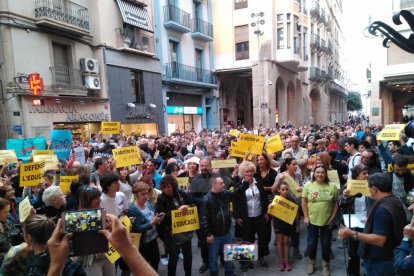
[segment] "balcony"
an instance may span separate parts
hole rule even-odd
[[[192,38],[200,40],[207,42],[209,42],[213,41],[213,25],[203,20],[198,18],[194,18],[193,21],[192,28],[192,32],[191,34]]]
[[[58,1],[54,0],[35,0],[35,10],[36,24],[39,25],[50,28],[80,36],[89,35],[89,27],[88,10],[87,8],[66,0],[62,0]]]
[[[168,83],[172,83],[188,85],[201,87],[214,88],[216,87],[215,78],[212,71],[207,70],[200,68],[185,65],[174,62],[164,64],[164,69],[163,80]]]
[[[311,67],[310,69],[310,73],[309,80],[312,81],[319,82],[323,82],[327,80],[328,80],[328,74],[326,73],[327,72],[316,67]]]
[[[137,53],[151,56],[155,56],[154,37],[150,33],[146,33],[136,28],[134,29],[119,28],[115,29],[117,36],[117,45],[118,49]]]
[[[346,89],[339,84],[334,81],[331,81],[330,84],[330,91],[341,94],[345,94],[346,96],[347,92]]]
[[[124,0],[126,1],[139,6],[142,7],[147,7],[149,4],[149,0]]]
[[[168,5],[163,7],[164,15],[164,27],[182,33],[187,33],[191,31],[191,23],[190,14],[178,8],[173,5]]]
[[[50,67],[52,79],[52,83],[51,87],[54,92],[60,95],[81,96],[87,96],[88,92],[87,88],[83,85],[81,72],[77,69],[68,68],[63,66],[53,66],[55,67]]]
[[[320,15],[320,9],[319,2],[314,1],[311,7],[310,12],[311,17],[315,19],[319,19]]]
[[[320,12],[320,16],[318,20],[319,23],[321,24],[325,24],[326,22],[325,10],[323,9],[321,9]]]
[[[328,68],[328,70],[327,75],[329,79],[333,79],[333,69],[332,68]]]
[[[312,34],[311,37],[310,45],[313,52],[314,51],[315,51],[319,49],[321,45],[320,44],[320,36],[316,34]]]
[[[326,53],[330,55],[332,54],[332,48],[333,50],[332,45],[332,43],[329,39],[326,47]]]

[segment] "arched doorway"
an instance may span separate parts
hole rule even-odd
[[[275,101],[275,121],[276,123],[280,123],[282,121],[283,107],[282,109],[283,103],[283,99],[282,94],[285,88],[285,86],[283,80],[279,77],[276,82]]]
[[[287,115],[288,115],[287,120],[292,122],[292,123],[296,124],[296,115],[295,96],[295,88],[293,82],[289,82],[288,86],[287,87],[287,106],[288,110]]]
[[[317,123],[319,120],[318,115],[318,111],[320,107],[321,101],[320,93],[318,89],[314,88],[315,89],[312,89],[310,93],[311,105],[311,118],[310,122],[313,123]]]

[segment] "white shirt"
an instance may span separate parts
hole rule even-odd
[[[127,183],[125,183],[121,181],[119,181],[120,185],[120,192],[124,193],[125,197],[126,197],[127,203],[131,203],[132,201],[132,187]]]
[[[351,171],[353,167],[359,164],[360,164],[361,158],[361,154],[358,152],[354,154],[356,155],[351,156],[349,160],[348,167],[348,179],[352,179],[352,171]]]
[[[122,192],[117,192],[114,198],[110,197],[103,193],[101,196],[101,200],[100,207],[105,209],[107,213],[107,214],[111,214],[117,216],[115,217],[119,217],[122,215],[123,211],[128,209],[128,203],[125,196]]]
[[[252,187],[249,187],[245,192],[247,203],[248,213],[248,217],[256,217],[260,215],[262,211],[262,209],[260,197],[260,192],[257,187],[256,183],[257,183],[255,179],[254,178]]]

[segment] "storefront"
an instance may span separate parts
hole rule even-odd
[[[168,133],[177,132],[183,133],[186,131],[195,130],[197,133],[202,130],[202,120],[203,108],[200,106],[196,107],[184,106],[167,106],[168,126]]]

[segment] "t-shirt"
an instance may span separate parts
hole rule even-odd
[[[302,197],[307,198],[308,202],[307,204],[310,223],[317,226],[323,226],[327,224],[330,217],[331,217],[334,207],[333,203],[337,197],[337,189],[334,183],[322,184],[316,183],[318,182],[308,181],[304,186],[302,193]]]
[[[352,168],[357,165],[360,164],[361,159],[361,155],[358,151],[356,154],[350,157],[348,165],[348,179],[352,179]]]
[[[119,217],[122,215],[123,211],[128,209],[128,204],[127,200],[125,196],[122,192],[117,192],[114,198],[110,197],[103,193],[101,196],[101,200],[100,207],[106,209],[107,214],[111,214],[117,216],[115,217]]]
[[[125,183],[121,181],[119,181],[120,183],[120,192],[124,193],[124,194],[126,197],[128,203],[132,202],[133,197],[132,196],[132,186],[127,183]]]

